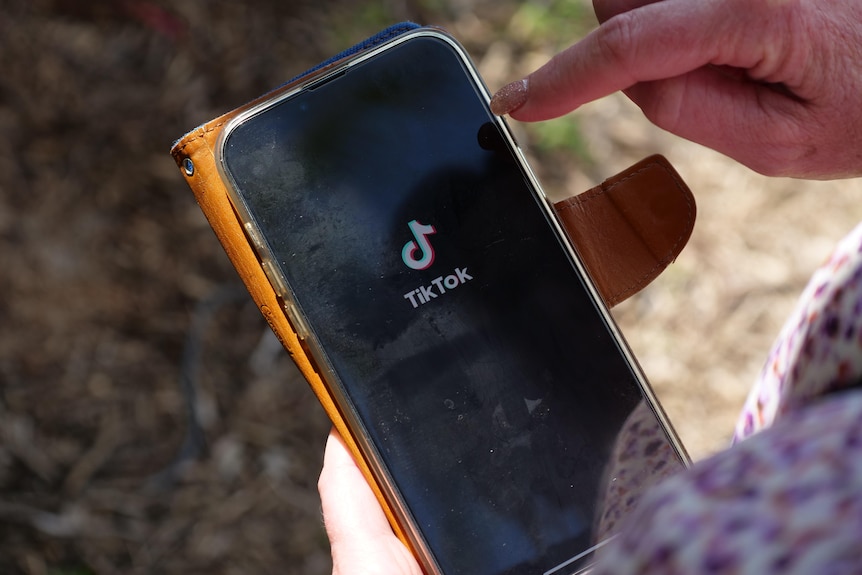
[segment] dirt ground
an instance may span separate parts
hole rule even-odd
[[[0,3],[0,428],[0,573],[69,575],[131,573],[277,573],[316,575],[330,572],[328,548],[321,524],[315,485],[328,426],[322,412],[250,302],[167,152],[173,140],[193,127],[252,98],[389,23],[407,19],[446,26],[467,45],[493,90],[550,56],[550,50],[514,17],[519,2],[473,0],[368,2],[312,0],[250,2],[139,0],[6,0]],[[622,328],[693,456],[700,458],[726,445],[737,412],[772,340],[810,273],[838,239],[862,218],[859,182],[818,183],[763,178],[716,154],[653,129],[625,98],[615,95],[576,111],[585,154],[534,153],[537,171],[555,195],[581,191],[650,153],[665,153],[697,195],[700,216],[694,236],[678,261],[653,285],[615,311]]]

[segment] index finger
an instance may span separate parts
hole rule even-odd
[[[520,106],[510,112],[515,119],[527,121],[544,120],[562,115],[588,102],[642,82],[669,78],[682,75],[710,63],[722,63],[722,28],[727,29],[728,23],[717,16],[714,2],[678,0],[663,0],[615,16],[600,26],[583,39],[559,54],[529,76],[524,99]]]

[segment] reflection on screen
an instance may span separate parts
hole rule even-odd
[[[448,574],[535,574],[575,569],[577,557],[611,533],[605,499],[620,470],[618,437],[633,418],[652,426],[673,469],[681,465],[643,398],[631,370],[553,231],[454,52],[440,40],[428,38],[410,42],[311,92],[305,92],[240,125],[226,143],[225,162],[322,348],[443,571]],[[638,482],[650,483],[641,471]]]

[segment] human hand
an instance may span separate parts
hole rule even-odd
[[[330,541],[333,560],[333,575],[423,575],[420,567],[410,552],[394,534],[383,511],[361,472],[337,432],[333,429],[327,440],[323,467],[318,484],[326,530]]]
[[[593,0],[601,26],[521,81],[506,86],[492,99],[492,110],[528,122],[556,117],[617,90],[623,90],[656,125],[678,135],[713,148],[764,174],[822,178],[862,175],[862,107],[857,102],[862,89],[862,3],[847,0]]]

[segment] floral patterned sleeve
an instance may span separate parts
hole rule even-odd
[[[862,224],[839,244],[829,260],[815,273],[773,347],[766,364],[747,401],[738,422],[733,446],[653,488],[626,520],[620,536],[607,545],[593,574],[794,574],[862,574],[862,344]]]
[[[772,424],[785,413],[804,407],[825,394],[859,385],[862,374],[862,224],[841,241],[829,259],[816,271],[774,345],[758,380],[750,393],[736,427],[735,442],[743,439]]]

